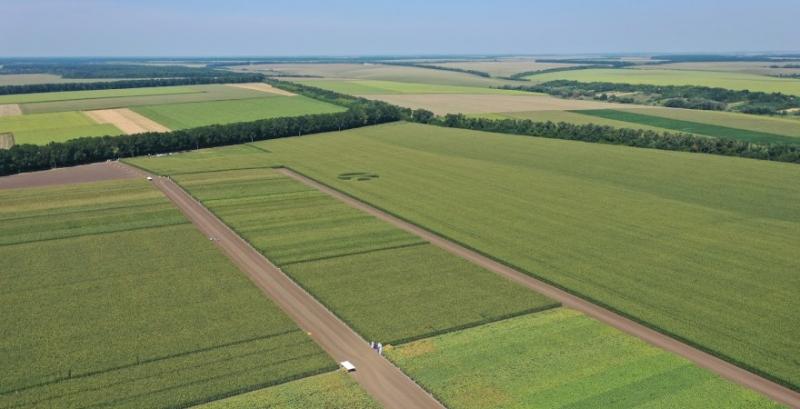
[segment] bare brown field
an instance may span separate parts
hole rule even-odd
[[[94,182],[119,179],[126,179],[139,177],[141,175],[126,166],[122,166],[116,162],[104,162],[92,164],[25,173],[14,175],[0,177],[0,189],[10,189],[36,187],[78,183]]]
[[[0,104],[0,117],[11,116],[15,116],[22,115],[22,112],[18,104]]]
[[[15,145],[15,139],[13,133],[5,132],[7,133],[0,133],[0,149],[9,149]]]
[[[271,85],[264,83],[245,83],[241,84],[227,84],[228,86],[238,88],[251,90],[284,96],[296,96],[296,94],[280,89],[271,86]]]
[[[561,99],[545,95],[508,95],[446,94],[383,94],[381,95],[359,95],[365,98],[380,100],[412,109],[427,109],[439,115],[451,113],[476,114],[483,113],[534,111],[603,109],[640,108],[649,108],[645,106],[617,104],[593,101]]]
[[[87,116],[101,124],[112,124],[118,128],[126,134],[134,134],[146,132],[169,132],[170,129],[127,108],[111,109],[88,111],[84,112]]]

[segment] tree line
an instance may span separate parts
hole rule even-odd
[[[645,148],[722,155],[794,163],[800,164],[800,146],[781,144],[758,144],[734,139],[712,138],[697,136],[685,133],[659,132],[649,130],[621,128],[591,124],[580,125],[562,122],[541,122],[525,119],[491,119],[467,117],[461,114],[450,114],[443,116],[435,116],[430,111],[416,110],[411,113],[410,119],[417,122],[446,127],[510,134],[620,145]]]
[[[502,88],[534,92],[539,92],[563,98],[578,99],[590,99],[624,103],[659,105],[670,107],[705,110],[733,111],[761,115],[782,115],[787,110],[800,107],[800,97],[779,93],[754,92],[747,90],[734,90],[701,86],[667,86],[602,82],[583,82],[567,80],[556,80],[540,84],[525,86],[506,86]],[[625,95],[616,95],[619,92]]]
[[[250,122],[208,126],[162,133],[152,132],[131,135],[76,138],[65,142],[52,142],[46,145],[20,144],[6,150],[0,150],[0,175],[4,175],[97,162],[124,157],[164,153],[244,143],[285,137],[355,128],[400,120],[408,116],[409,110],[381,102],[347,96],[296,84],[292,84],[285,89],[348,107],[347,112],[266,119]],[[272,79],[271,84],[290,84]]]
[[[264,78],[263,74],[253,73],[244,74],[219,71],[217,76],[182,78],[164,78],[108,81],[73,83],[55,83],[0,86],[0,95],[22,94],[50,92],[97,90],[173,86],[208,84],[232,83],[261,82]]]
[[[478,70],[466,69],[455,67],[451,67],[429,64],[422,63],[404,62],[381,62],[381,64],[386,65],[404,66],[430,69],[446,71],[463,73],[477,76],[485,78],[491,78],[491,74],[487,72],[482,71]]]
[[[160,65],[81,62],[13,62],[4,64],[0,70],[0,74],[49,74],[58,75],[64,78],[79,79],[122,79],[155,78],[197,78],[216,77],[229,74],[229,73],[205,67],[191,67],[180,65]]]

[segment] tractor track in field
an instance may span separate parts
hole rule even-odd
[[[207,237],[213,238],[214,242],[233,263],[248,275],[250,279],[336,361],[350,361],[358,369],[350,374],[365,390],[387,409],[445,409],[445,407],[390,362],[371,349],[366,341],[291,279],[199,202],[169,178],[156,176],[120,162],[111,164],[125,172],[135,172],[141,177],[152,176],[153,184]]]
[[[729,380],[758,392],[780,403],[793,408],[800,408],[800,393],[737,366],[724,360],[636,322],[616,313],[556,287],[474,251],[421,227],[397,217],[315,180],[287,168],[279,168],[278,172],[329,195],[354,208],[376,217],[401,229],[417,236],[446,251],[476,264],[561,303],[566,307],[572,308],[604,323],[643,340],[650,344],[683,357],[701,367],[709,370]]]

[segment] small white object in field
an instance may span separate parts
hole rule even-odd
[[[153,179],[153,178],[149,176],[146,178],[148,181],[152,181]]]
[[[356,368],[351,362],[347,361],[344,361],[340,363],[341,367],[347,372],[352,372],[356,370]]]

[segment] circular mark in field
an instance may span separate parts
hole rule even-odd
[[[349,172],[347,173],[343,173],[338,175],[338,179],[343,180],[368,181],[379,178],[378,174],[366,172]]]

